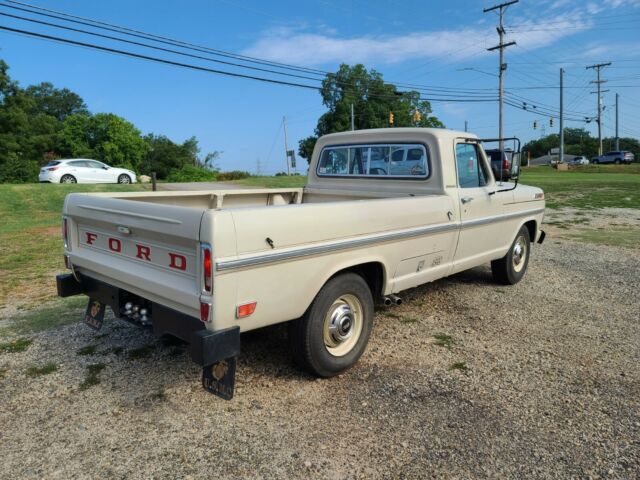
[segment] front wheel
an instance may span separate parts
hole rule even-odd
[[[617,159],[613,162],[617,165],[619,165],[621,163],[620,159]]]
[[[129,184],[131,183],[131,179],[128,175],[124,174],[121,174],[118,178],[117,183],[120,184]]]
[[[354,273],[345,273],[330,279],[322,288],[303,317],[290,323],[289,328],[289,341],[294,360],[302,367],[321,377],[332,377],[353,366],[363,353],[368,342],[372,328],[374,312],[373,297],[369,286],[361,276]]]
[[[513,285],[519,282],[522,278],[527,270],[530,252],[530,239],[529,232],[526,226],[522,226],[518,233],[507,254],[502,258],[491,262],[491,267],[494,280],[500,284],[509,285]]]

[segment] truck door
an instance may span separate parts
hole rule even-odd
[[[455,145],[456,164],[458,181],[458,196],[461,226],[459,238],[454,258],[454,271],[461,271],[494,258],[495,252],[504,242],[499,222],[493,221],[502,214],[502,206],[498,196],[491,194],[496,190],[490,173],[490,168],[481,152],[478,144],[461,141]]]

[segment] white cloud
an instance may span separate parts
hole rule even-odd
[[[410,61],[445,59],[450,62],[464,61],[488,54],[486,48],[498,44],[493,23],[483,24],[485,17],[481,17],[476,23],[465,28],[434,31],[417,31],[399,35],[375,35],[345,36],[326,24],[312,29],[309,25],[301,25],[295,28],[279,28],[266,31],[251,45],[244,50],[243,54],[280,62],[304,65],[322,65],[342,62],[375,65],[391,64]],[[542,17],[534,10],[525,10],[520,18],[514,15],[510,17],[511,22],[507,24],[507,40],[515,40],[518,46],[526,50],[534,50],[554,44],[564,38],[592,28],[595,14],[616,8],[640,6],[640,0],[605,0],[584,2],[580,0],[548,0],[545,8],[549,15]]]
[[[342,62],[350,63],[389,64],[404,62],[408,60],[445,59],[452,61],[463,61],[487,54],[486,48],[498,43],[493,27],[476,26],[472,28],[426,32],[415,32],[397,36],[373,36],[367,35],[346,38],[332,32],[313,33],[280,28],[266,32],[252,45],[243,51],[242,54],[274,61],[304,65],[319,65]],[[548,21],[527,21],[519,24],[515,30],[518,44],[527,49],[540,48],[554,43],[561,38],[574,34],[581,29],[586,29],[590,25],[572,16],[570,20],[550,19],[553,24],[552,30],[547,27]]]

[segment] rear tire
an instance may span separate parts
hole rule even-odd
[[[344,273],[329,280],[321,289],[303,316],[289,324],[289,342],[292,354],[296,363],[316,375],[322,377],[333,377],[354,365],[365,351],[373,325],[374,308],[373,297],[369,286],[361,276],[354,273]]]
[[[617,165],[619,165],[621,163],[620,159],[617,159],[613,162]]]
[[[121,174],[118,178],[117,183],[120,184],[131,184],[131,178],[126,174]]]
[[[597,164],[600,162],[597,160],[592,160],[591,164],[592,163],[593,164]]]
[[[60,183],[69,184],[73,184],[77,183],[77,182],[76,178],[72,175],[68,174],[66,174],[62,176],[60,180]]]
[[[498,283],[505,285],[513,285],[519,282],[522,278],[527,270],[530,253],[530,238],[527,226],[522,226],[506,255],[500,259],[491,262],[491,267],[494,280]]]

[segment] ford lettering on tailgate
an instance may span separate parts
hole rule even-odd
[[[104,252],[125,257],[129,259],[187,274],[191,276],[195,276],[195,258],[194,254],[142,240],[120,236],[114,233],[108,233],[95,229],[89,229],[79,228],[80,244],[84,247],[100,250]]]

